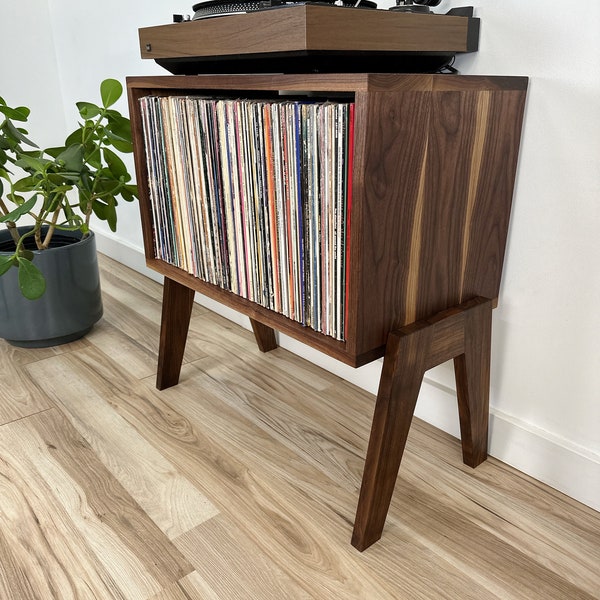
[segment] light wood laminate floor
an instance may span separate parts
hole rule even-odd
[[[361,554],[349,544],[375,397],[281,349],[260,354],[251,333],[199,307],[195,307],[180,385],[159,393],[154,387],[160,313],[160,286],[104,257],[101,261],[105,316],[84,340],[51,349],[21,350],[0,341],[0,596],[1,600],[100,599],[151,600],[316,599],[487,599],[568,600],[600,598],[600,514],[491,458],[475,470],[462,465],[459,441],[415,419],[382,540]]]

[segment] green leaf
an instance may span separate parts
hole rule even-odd
[[[76,105],[82,118],[86,119],[90,119],[97,116],[101,113],[101,109],[96,105],[92,103],[86,102],[77,102]]]
[[[105,79],[101,84],[100,89],[103,106],[105,109],[111,106],[121,97],[123,90],[122,86],[120,82],[114,79]]]
[[[92,167],[99,170],[102,166],[100,150],[97,146],[94,145],[92,151],[86,154],[86,160],[88,164]]]
[[[81,217],[74,212],[70,204],[64,202],[63,209],[66,220],[69,226],[75,226],[78,228],[82,225],[83,221]]]
[[[46,282],[44,277],[40,270],[29,260],[23,257],[18,257],[19,268],[18,275],[19,286],[22,294],[28,299],[33,300],[40,298],[44,293],[46,289]]]
[[[78,128],[68,136],[65,141],[65,146],[69,146],[73,144],[77,144],[77,143],[81,144],[83,139],[83,128]]]
[[[45,154],[46,154],[54,158],[55,158],[65,151],[66,147],[67,146],[58,146],[60,147],[55,147],[47,148],[44,150]]]
[[[13,186],[13,190],[17,192],[27,192],[35,190],[37,185],[37,181],[38,181],[35,177],[31,176],[27,176],[15,182]]]
[[[106,214],[107,212],[106,220],[112,232],[116,232],[117,224],[116,201],[113,197],[108,199],[108,204]]]
[[[13,255],[9,255],[4,254],[0,255],[0,275],[2,275],[8,271],[13,265]]]
[[[7,193],[7,197],[10,201],[19,206],[25,203],[26,199],[22,196],[18,194],[11,193]]]
[[[117,179],[121,177],[130,178],[127,169],[124,163],[118,155],[108,148],[104,148],[103,152],[104,158],[111,172]]]
[[[87,209],[90,199],[90,192],[82,188],[78,188],[79,196],[79,208],[81,212],[86,213]],[[92,207],[93,209],[93,204]]]
[[[18,121],[25,122],[28,118],[30,114],[30,109],[26,107],[20,107],[12,108],[5,105],[0,105],[0,113],[2,113],[8,118]]]
[[[137,185],[133,184],[127,184],[122,187],[120,191],[121,195],[125,201],[130,202],[134,201],[138,196],[138,192]]]
[[[79,180],[81,174],[74,172],[62,171],[58,173],[54,173],[50,172],[47,176],[47,180],[52,184],[52,189],[56,191],[65,191],[72,188],[75,183]]]
[[[129,119],[119,114],[114,116],[109,116],[105,130],[107,134],[111,139],[111,140],[116,139],[131,143],[132,139],[131,132],[131,124]]]
[[[107,205],[97,200],[93,203],[92,207],[93,211],[97,218],[101,220],[106,220],[106,211]],[[84,199],[81,200],[85,201]]]
[[[56,211],[62,203],[64,199],[64,194],[59,192],[58,193],[54,192],[48,194],[44,206],[45,210],[52,212]]]
[[[81,180],[77,187],[80,192],[83,191],[89,196],[92,192],[93,184],[94,183],[92,174],[88,171],[84,171],[81,175]]]
[[[16,139],[28,145],[34,147],[38,146],[23,134],[28,132],[18,129],[9,121],[6,122],[6,127],[11,136]]]
[[[119,138],[114,138],[109,132],[108,137],[111,145],[116,149],[122,153],[133,153],[133,146],[131,142],[124,141]]]
[[[93,204],[93,211],[97,218],[107,222],[112,232],[116,231],[117,219],[116,207],[117,203],[114,197],[110,196],[102,200],[96,199]]]
[[[19,219],[23,215],[30,211],[34,206],[38,197],[34,196],[22,204],[6,215],[0,217],[0,222],[15,221]]]
[[[73,144],[68,147],[56,157],[56,160],[63,162],[67,171],[74,172],[79,172],[82,170],[84,162],[84,150],[82,144]]]
[[[95,183],[95,191],[99,196],[103,196],[105,200],[115,194],[119,193],[118,191],[122,184],[118,179],[115,179],[107,169],[102,175],[102,177],[97,177]]]
[[[53,163],[48,159],[32,157],[27,155],[23,155],[19,160],[15,161],[16,165],[26,170],[31,170],[35,172],[43,172],[48,164]]]

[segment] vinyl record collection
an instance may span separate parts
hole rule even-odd
[[[354,113],[354,103],[329,101],[226,99],[180,96],[148,96],[140,99],[153,219],[156,257],[180,268],[205,281],[218,286],[341,341],[345,339],[348,241],[350,224]]]

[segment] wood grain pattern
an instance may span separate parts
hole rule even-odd
[[[450,16],[406,14],[333,7],[307,6],[286,7],[284,11],[268,11],[231,16],[227,19],[208,19],[178,24],[141,28],[139,34],[141,58],[148,59],[199,56],[220,56],[315,50],[323,51],[450,52],[464,52],[476,50],[477,45],[470,43],[469,31],[477,20]]]
[[[492,303],[489,299],[475,298],[454,308],[443,311],[431,318],[413,323],[390,333],[375,408],[352,539],[352,544],[362,551],[378,540],[381,536],[425,371],[452,358],[455,362],[464,464],[475,467],[487,458]]]
[[[176,469],[132,427],[113,410],[110,405],[95,391],[93,375],[93,363],[83,360],[83,352],[78,355],[70,354],[35,363],[27,369],[31,377],[62,410],[82,437],[89,443],[108,470],[168,538],[172,539],[219,513],[208,499],[178,473]],[[63,385],[72,371],[90,370],[90,378],[72,381],[69,386]]]
[[[205,350],[205,356],[183,365],[180,385],[159,393],[151,376],[141,379],[128,363],[95,345],[93,335],[56,353],[20,349],[18,354],[0,341],[2,361],[10,360],[24,387],[37,390],[51,408],[0,427],[0,597],[9,599],[102,598],[169,600],[231,600],[248,597],[241,583],[264,569],[260,586],[247,583],[253,599],[282,597],[450,600],[587,600],[600,598],[600,514],[491,458],[475,470],[463,465],[459,441],[415,419],[409,435],[384,534],[385,541],[360,554],[348,545],[375,397],[324,371],[313,388],[310,376],[319,370],[279,347],[265,355],[257,349],[252,333],[206,311],[194,314],[190,324],[190,339]],[[169,540],[135,499],[158,472],[184,478],[219,510],[219,514]],[[105,298],[117,306],[133,295],[139,305],[160,294],[160,285],[139,286],[133,274],[105,259],[101,273],[135,283],[129,291],[123,285],[103,286]],[[161,513],[190,526],[203,510],[200,502],[160,493]],[[121,348],[137,348],[133,330],[145,327],[146,317],[131,315],[132,330],[118,330],[108,309],[93,331],[109,326],[104,336],[117,334]],[[135,483],[128,492],[111,472]],[[132,452],[124,454],[131,436]],[[162,470],[167,461],[173,471]]]
[[[147,254],[148,264],[165,275],[157,385],[161,390],[178,383],[190,319],[194,289],[202,292],[248,314],[260,349],[264,352],[276,349],[274,328],[278,328],[354,366],[373,360],[386,345],[386,354],[364,472],[352,542],[362,552],[381,536],[423,375],[426,369],[454,357],[465,462],[476,467],[487,455],[491,306],[498,294],[512,198],[525,94],[522,79],[515,79],[513,89],[506,78],[494,86],[493,79],[468,80],[464,89],[434,85],[439,76],[408,77],[401,92],[396,89],[401,76],[377,77],[378,91],[368,90],[370,77],[356,77],[355,101],[356,127],[353,185],[352,227],[349,241],[349,285],[347,297],[347,340],[340,343],[184,272]],[[169,82],[145,90],[149,93],[181,92],[180,85],[217,91],[216,82],[230,86],[239,81],[248,92],[270,80],[264,77],[196,77],[185,80],[168,78]],[[143,80],[129,80],[137,160],[145,152],[140,133],[141,114],[135,99],[143,92]],[[147,229],[151,210],[142,160],[142,212],[147,251],[154,233]],[[461,301],[478,297],[489,299],[474,317]],[[271,79],[291,92],[298,84],[298,78],[280,77]],[[340,82],[335,76],[319,80],[335,86]]]
[[[176,583],[164,589],[148,600],[219,600],[220,597],[210,587],[199,575],[196,571],[194,571]]]
[[[254,333],[257,344],[261,352],[268,352],[277,348],[277,343],[274,330],[253,319],[250,319],[251,326]]]
[[[375,94],[369,106],[382,102],[372,113],[382,120],[368,119],[371,126],[377,123],[367,144],[363,169],[366,174],[364,190],[358,188],[358,225],[353,221],[351,248],[357,249],[350,259],[357,266],[352,276],[360,281],[355,295],[357,324],[355,356],[381,346],[386,332],[429,316],[475,296],[498,298],[512,196],[524,97],[523,90],[509,92],[485,87],[473,90],[466,77],[465,89],[438,89],[438,79],[434,79],[433,92]]]
[[[129,346],[123,356],[123,360],[144,360],[146,368],[151,366],[156,373],[156,361],[154,357],[159,347],[160,325],[162,310],[163,287],[143,276],[132,276],[131,282],[124,282],[124,278],[116,275],[118,271],[115,266],[115,275],[108,273],[104,278],[102,285],[106,292],[107,301],[110,305],[110,322],[116,330],[135,340],[138,347],[131,357],[126,355],[132,351]],[[188,361],[196,360],[204,356],[202,348],[192,340],[185,344],[185,350],[183,360]],[[133,325],[133,317],[134,313],[141,318],[144,327]],[[93,332],[92,336],[95,344],[99,346],[102,333]],[[200,314],[203,309],[198,305],[194,305],[192,309],[194,314]],[[109,349],[110,353],[119,351],[119,346],[114,337],[112,342],[117,347]],[[143,294],[132,293],[133,288],[138,287]]]
[[[146,187],[139,186],[147,265],[184,286],[188,286],[243,313],[255,321],[304,342],[352,366],[360,366],[384,355],[388,332],[477,296],[498,298],[517,161],[527,83],[526,78],[506,77],[376,74],[309,74],[305,75],[221,75],[128,78],[128,87],[138,181],[147,180],[138,99],[143,94],[206,93],[243,95],[247,91],[267,93],[312,91],[349,94],[355,101],[355,125],[352,214],[347,331],[346,342],[338,342],[153,258],[151,212]]]
[[[0,355],[0,425],[37,413],[52,407],[48,402],[46,397],[28,378],[23,376],[23,367],[29,363],[66,352],[75,350],[87,346],[87,340],[82,339],[71,343],[56,347],[32,349],[24,349],[6,344]]]
[[[492,313],[491,301],[472,307],[465,316],[464,333],[464,352],[454,357],[454,363],[463,455],[463,461],[472,468],[476,467],[487,458],[489,409]]]
[[[0,447],[2,455],[2,504],[3,572],[5,576],[0,579],[0,590],[5,598],[32,598],[87,597],[144,598],[191,571],[189,564],[158,530],[104,468],[90,448],[69,425],[55,408],[21,421],[3,426]],[[73,575],[73,565],[78,565],[77,576]]]
[[[428,168],[425,152],[431,111],[427,92],[411,92],[400,93],[374,93],[368,104],[368,114],[364,117],[366,137],[364,152],[357,152],[355,163],[363,164],[365,182],[364,189],[353,189],[352,224],[350,246],[352,270],[351,281],[355,281],[354,296],[350,297],[349,316],[356,319],[356,338],[347,342],[358,356],[368,349],[379,348],[382,354],[392,324],[407,324],[405,299],[407,290],[411,289],[411,301],[422,291],[420,286],[415,289],[414,283],[420,272],[410,258],[419,260],[425,232],[414,228],[415,217],[421,225],[424,206],[422,177]],[[416,308],[410,312],[419,318]],[[360,105],[356,110],[360,116]]]
[[[158,364],[156,383],[157,389],[164,389],[174,385],[178,382],[180,370],[183,359],[187,338],[187,334],[194,300],[194,290],[185,286],[174,280],[165,277],[164,284]]]
[[[281,570],[275,566],[268,556],[229,519],[222,517],[217,517],[181,535],[176,541],[178,548],[187,555],[193,557],[193,563],[202,581],[207,583],[217,596],[223,598],[269,598],[276,600],[283,598],[307,600],[312,596]]]
[[[433,328],[423,323],[419,328],[415,327],[410,334],[403,336],[393,332],[389,336],[367,453],[363,478],[351,544],[362,552],[380,538],[393,492],[425,369],[425,364],[433,339]]]

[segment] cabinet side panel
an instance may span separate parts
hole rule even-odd
[[[138,186],[139,202],[145,253],[146,259],[154,259],[153,230],[152,215],[149,195],[148,178],[148,174],[142,122],[139,101],[141,97],[148,94],[148,90],[142,88],[138,88],[128,85],[127,91],[128,95],[128,102],[131,125],[136,179]]]
[[[487,119],[481,159],[476,162],[479,173],[472,172],[471,178],[477,181],[470,222],[466,224],[465,247],[463,254],[462,292],[461,301],[477,295],[493,299],[498,297],[500,286],[516,173],[526,92],[522,90],[490,93]]]
[[[423,204],[419,238],[420,242],[418,253],[414,252],[410,260],[410,267],[413,272],[411,287],[407,291],[407,323],[426,317],[460,302],[463,261],[463,251],[469,251],[463,241],[467,222],[470,222],[479,172],[489,108],[485,101],[480,101],[480,95],[489,96],[489,92],[451,92],[433,93],[427,154]]]
[[[431,102],[430,92],[380,93],[369,94],[364,122],[367,128],[364,145],[364,152],[355,168],[360,168],[363,176],[362,189],[355,190],[353,204],[351,252],[352,276],[357,278],[357,355],[385,346],[391,323],[402,324],[406,322],[406,290],[411,275],[409,261],[412,249],[419,246],[421,207],[423,196],[423,176],[426,168],[425,157]]]
[[[464,90],[452,89],[393,95],[378,92],[370,95],[368,105],[368,131],[365,142],[364,171],[360,240],[351,240],[359,246],[360,280],[358,294],[357,355],[365,355],[385,345],[388,332],[456,305],[475,296],[496,299],[500,285],[515,177],[525,95],[525,89],[510,90],[484,86],[479,89],[467,86]]]

